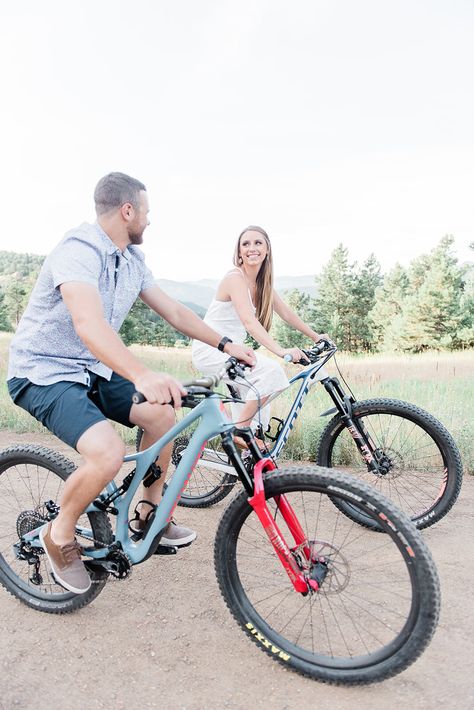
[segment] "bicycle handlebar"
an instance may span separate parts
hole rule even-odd
[[[230,379],[234,380],[238,377],[245,377],[245,363],[241,363],[234,357],[230,357],[224,364],[220,371],[215,375],[197,378],[188,382],[183,383],[184,388],[201,388],[208,391],[212,391],[220,382],[224,377],[228,373]],[[308,361],[302,359],[296,364],[307,365],[316,361],[321,354],[327,350],[337,350],[335,344],[330,341],[322,340],[317,342],[309,349],[301,349],[308,359]],[[141,393],[136,390],[132,396],[132,403],[137,404],[145,402],[147,398]],[[292,362],[292,356],[288,352],[283,359],[287,362]],[[195,392],[195,394],[205,394],[205,392]],[[169,404],[173,404],[172,400]]]
[[[182,384],[186,388],[200,388],[206,392],[193,392],[196,394],[204,394],[214,389],[228,372],[230,379],[234,379],[238,376],[245,377],[244,369],[245,365],[241,363],[234,357],[230,357],[224,364],[220,371],[215,375],[198,378]],[[135,404],[140,404],[147,401],[145,396],[141,392],[135,391],[132,396],[132,402]],[[173,404],[172,401],[166,404]]]
[[[325,351],[333,350],[335,351],[338,349],[332,341],[326,340],[321,340],[316,343],[309,349],[301,349],[307,358],[307,360],[301,359],[293,364],[307,365],[316,361],[321,354]],[[289,363],[293,363],[293,357],[288,353],[282,358]]]

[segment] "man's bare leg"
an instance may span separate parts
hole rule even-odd
[[[77,444],[77,450],[83,456],[83,461],[66,481],[60,503],[60,511],[58,517],[54,519],[51,528],[51,536],[56,545],[63,545],[72,541],[75,536],[75,526],[80,516],[88,506],[115,476],[121,467],[125,450],[124,444],[110,423],[106,421],[101,421],[89,428],[80,438]]]
[[[162,405],[156,404],[145,403],[138,405],[133,405],[130,414],[130,421],[143,429],[143,435],[140,444],[141,451],[147,448],[153,444],[173,426],[175,422],[175,416],[174,409],[169,405]],[[143,487],[141,498],[150,502],[156,505],[161,501],[162,492],[171,458],[173,446],[173,442],[163,448],[156,462],[162,472],[161,478],[148,488]],[[144,506],[143,517],[149,512]]]

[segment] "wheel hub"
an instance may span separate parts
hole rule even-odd
[[[319,591],[327,595],[338,594],[347,587],[350,579],[350,566],[348,560],[334,544],[324,540],[315,540],[310,542],[311,548],[311,565],[309,571],[309,575],[311,579],[317,579],[319,586]]]
[[[317,582],[319,589],[318,591],[328,595],[340,593],[348,585],[350,578],[350,566],[347,559],[336,546],[329,542],[324,540],[314,540],[309,542],[311,553],[311,561],[309,565],[305,550],[308,545],[304,543],[292,552],[295,557],[299,566],[307,579]]]
[[[378,476],[381,477],[393,479],[398,478],[401,474],[403,470],[403,463],[400,455],[397,451],[389,449],[382,450],[378,449],[374,453],[378,468]]]

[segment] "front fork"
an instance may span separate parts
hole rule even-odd
[[[375,457],[377,447],[371,438],[366,428],[361,420],[353,418],[353,405],[356,401],[344,392],[337,378],[330,377],[323,380],[322,383],[335,405],[338,411],[366,464],[369,471],[377,474],[386,473],[381,467]]]
[[[254,510],[262,525],[295,590],[303,594],[319,590],[318,579],[305,577],[269,510],[266,502],[263,478],[263,473],[275,469],[276,465],[272,459],[263,457],[255,442],[254,436],[249,428],[239,430],[239,434],[246,441],[255,462],[251,473],[246,469],[229,432],[222,436],[223,447],[237,472],[249,497],[248,502]],[[295,547],[302,551],[308,563],[312,563],[310,546],[296,515],[284,495],[279,495],[274,497],[277,506],[290,531],[295,543]]]
[[[253,470],[254,484],[254,495],[247,500],[251,505],[260,521],[295,590],[300,593],[306,594],[310,591],[317,591],[320,587],[316,580],[305,577],[295,559],[267,505],[263,480],[263,473],[277,468],[271,459],[262,459],[256,463]],[[300,548],[308,561],[311,561],[311,553],[310,546],[296,515],[288,501],[284,495],[277,495],[274,499],[281,514],[294,540],[296,548]]]

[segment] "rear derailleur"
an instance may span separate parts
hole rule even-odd
[[[40,572],[40,556],[44,554],[43,548],[32,548],[30,544],[27,542],[21,540],[13,546],[14,548],[17,559],[27,561],[29,566],[34,568],[30,577],[29,580],[33,585],[40,586],[43,582],[43,578]]]

